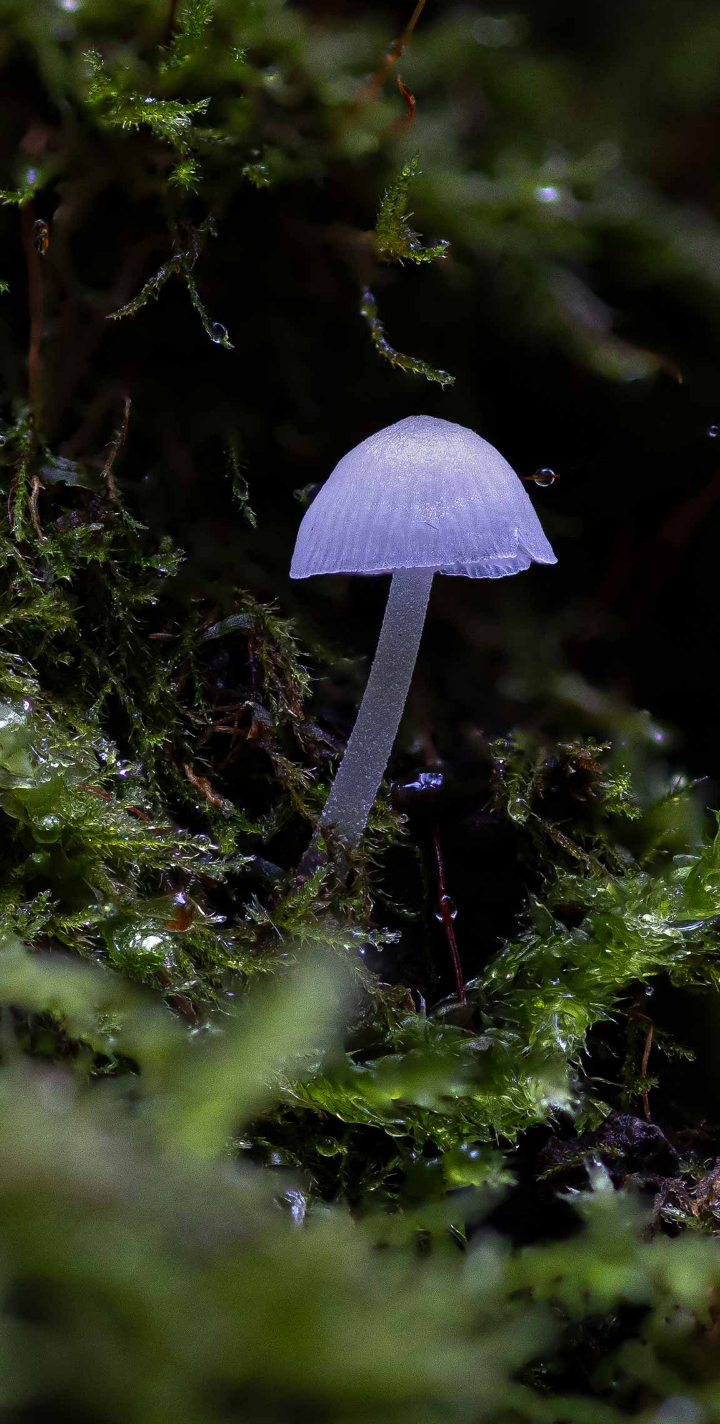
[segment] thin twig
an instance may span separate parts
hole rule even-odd
[[[28,355],[28,386],[30,406],[36,421],[38,421],[41,386],[40,349],[44,310],[44,282],[43,259],[35,242],[35,210],[32,202],[27,202],[20,210],[22,235],[28,278],[29,323],[30,327]]]
[[[32,524],[38,539],[44,541],[46,537],[43,532],[39,516],[38,507],[38,502],[39,494],[44,488],[37,474],[32,476],[31,487],[31,491],[29,501],[29,508]]]
[[[653,1021],[649,1021],[641,1065],[641,1079],[645,1080],[647,1076],[648,1063],[653,1041],[654,1029]],[[648,1091],[646,1087],[642,1088],[642,1097],[645,1120],[650,1122],[651,1118]]]
[[[447,892],[444,861],[439,824],[435,822],[432,828],[432,838],[437,872],[438,894],[438,918],[443,927],[452,963],[459,1004],[467,1004],[467,999],[463,973],[453,925],[454,911],[452,902]],[[430,766],[436,761],[436,754],[431,732],[428,727],[423,738],[426,765]]]
[[[398,75],[397,78],[397,85],[405,106],[406,111],[404,117],[400,122],[400,127],[405,127],[414,121],[416,112],[416,100],[414,95]]]
[[[425,5],[425,0],[419,0],[405,29],[399,38],[395,40],[375,72],[369,81],[362,96],[363,102],[368,102],[375,98],[412,35]]]
[[[233,809],[231,804],[218,793],[214,789],[208,779],[196,773],[188,762],[182,762],[182,769],[187,779],[193,787],[208,804],[227,813]]]
[[[177,19],[177,14],[179,6],[179,0],[170,0],[170,4],[165,43],[170,46],[175,30]]]
[[[118,454],[125,442],[128,430],[131,405],[131,399],[127,394],[124,398],[124,406],[122,420],[111,441],[108,448],[109,452],[102,473],[102,478],[106,481],[110,498],[114,502],[118,503],[118,492],[113,467]]]
[[[645,1022],[648,1026],[641,1063],[640,1076],[642,1082],[646,1081],[648,1064],[654,1036],[654,1024],[649,1016],[637,1010],[623,1010],[627,1017]],[[641,1092],[645,1121],[652,1122],[650,1110],[648,1089],[644,1085]]]
[[[12,479],[10,483],[7,501],[7,520],[12,531],[14,521],[13,508],[13,501],[18,482],[18,478],[16,474]]]
[[[462,968],[453,925],[454,911],[446,886],[444,862],[438,824],[433,827],[433,844],[436,862],[438,886],[438,918],[443,927],[452,963],[459,1004],[467,1004],[467,999]]]

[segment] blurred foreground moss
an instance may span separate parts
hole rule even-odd
[[[318,963],[222,1025],[190,1038],[153,1003],[101,968],[84,969],[7,946],[0,961],[3,1041],[0,1093],[2,1255],[3,1413],[10,1420],[42,1416],[117,1421],[315,1419],[336,1421],[546,1420],[620,1421],[631,1403],[642,1420],[677,1417],[720,1418],[720,1387],[713,1321],[720,1280],[720,1243],[695,1237],[642,1239],[643,1213],[597,1168],[591,1192],[576,1199],[584,1227],[570,1242],[514,1250],[480,1226],[465,1246],[464,1222],[487,1213],[494,1194],[471,1188],[396,1215],[353,1219],[341,1205],[321,1206],[308,1199],[304,1178],[238,1162],[230,1134],[276,1101],[289,1074],[302,1079],[337,1037],[342,983]],[[90,1029],[99,1005],[115,1022],[105,1039],[142,1069],[139,1077],[97,1080],[85,1056],[63,1066],[28,1061],[17,1049],[13,1024],[21,1006],[60,1013],[80,1038]],[[630,1311],[641,1323],[641,1339],[604,1358],[593,1384],[597,1399],[564,1394],[565,1357],[571,1335],[606,1312]],[[687,1415],[657,1414],[681,1398]]]

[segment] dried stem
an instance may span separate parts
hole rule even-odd
[[[647,1076],[648,1063],[653,1041],[654,1029],[654,1025],[652,1021],[648,1021],[649,1025],[647,1030],[641,1066],[641,1079],[645,1080]],[[646,1087],[642,1088],[642,1097],[645,1120],[650,1122],[651,1118],[648,1091]]]
[[[364,102],[369,102],[377,96],[385,80],[398,60],[410,38],[425,6],[425,0],[418,0],[410,20],[399,38],[395,40],[376,71],[368,82],[363,97]]]
[[[641,1062],[640,1077],[643,1085],[647,1077],[648,1064],[654,1036],[654,1023],[647,1015],[637,1010],[627,1010],[626,1013],[628,1018],[641,1020],[648,1025],[646,1033],[644,1048]],[[644,1116],[647,1122],[652,1121],[650,1110],[648,1089],[644,1085],[641,1090],[641,1094],[643,1105]]]
[[[40,521],[38,509],[38,501],[39,495],[44,487],[36,473],[32,478],[29,502],[29,508],[32,524],[38,539],[44,540],[46,536],[44,535]]]
[[[102,478],[106,481],[109,495],[113,502],[118,502],[118,493],[117,486],[113,471],[114,464],[118,454],[125,442],[128,430],[131,405],[131,399],[127,394],[124,398],[124,404],[122,420],[111,441],[108,448],[108,455],[102,473]]]
[[[170,0],[169,12],[165,40],[166,46],[172,42],[177,20],[177,14],[179,7],[179,0]]]
[[[44,285],[43,258],[36,245],[35,238],[35,210],[32,202],[28,202],[20,209],[23,246],[25,254],[28,278],[29,323],[30,327],[28,357],[28,387],[30,405],[36,424],[39,420],[41,389],[40,348],[44,311]]]
[[[466,1004],[467,999],[462,968],[454,930],[453,919],[454,914],[452,902],[447,892],[444,861],[438,825],[433,826],[433,844],[437,871],[438,893],[438,918],[443,927],[452,963],[459,1003]]]

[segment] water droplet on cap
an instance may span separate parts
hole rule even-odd
[[[541,487],[548,487],[552,485],[558,477],[555,471],[549,468],[544,467],[539,469],[531,476],[526,477],[527,480],[532,482]]]

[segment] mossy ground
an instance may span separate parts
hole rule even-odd
[[[3,1418],[96,1421],[505,1421],[720,1420],[717,1335],[720,1120],[715,1052],[720,964],[720,838],[695,749],[686,775],[664,732],[607,673],[614,603],[633,586],[622,546],[590,596],[573,505],[545,507],[570,571],[558,601],[529,573],[527,588],[489,592],[481,614],[441,587],[405,729],[365,839],[350,867],[333,845],[312,875],[298,869],[353,716],[380,593],[290,589],[285,572],[301,505],[344,447],[415,404],[474,425],[477,295],[492,348],[479,370],[515,361],[530,386],[544,348],[584,393],[586,420],[607,400],[617,432],[629,424],[625,377],[675,400],[676,365],[650,321],[612,329],[607,269],[621,252],[613,299],[639,269],[678,304],[674,343],[696,376],[695,421],[709,382],[708,337],[690,342],[682,321],[717,307],[714,226],[679,206],[660,172],[655,124],[670,123],[645,62],[643,122],[628,120],[621,56],[604,79],[626,146],[617,153],[602,114],[584,112],[583,68],[523,39],[524,17],[431,11],[383,68],[391,17],[343,23],[270,0],[3,1],[3,199],[0,601],[0,1255]],[[468,1003],[458,1004],[444,935],[439,869],[454,897]],[[690,70],[718,27],[698,3],[680,22]],[[661,36],[656,60],[688,125],[695,102]],[[671,548],[684,550],[699,522],[691,499]],[[562,169],[550,151],[574,115],[578,128]],[[477,158],[477,85],[492,116]]]

